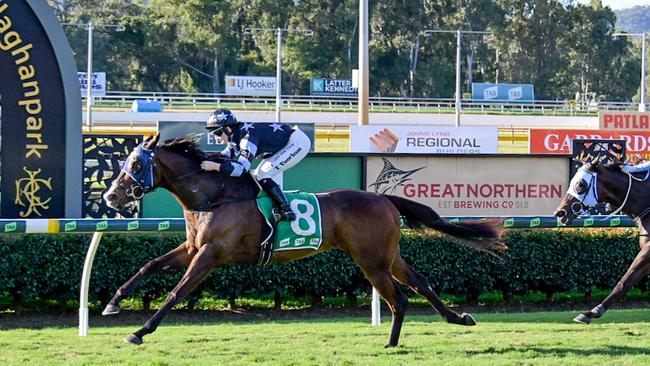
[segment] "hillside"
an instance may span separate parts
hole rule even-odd
[[[615,13],[617,17],[616,28],[619,30],[631,33],[637,33],[650,32],[650,4],[645,6],[636,6],[628,9],[616,10]]]

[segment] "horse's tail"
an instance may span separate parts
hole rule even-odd
[[[389,195],[383,195],[396,207],[403,218],[405,224],[410,228],[416,230],[424,230],[427,228],[433,229],[460,239],[467,239],[458,242],[464,245],[476,249],[492,253],[505,251],[507,247],[499,241],[503,228],[501,220],[497,219],[468,221],[456,223],[450,223],[439,216],[434,210],[427,206],[401,197]]]

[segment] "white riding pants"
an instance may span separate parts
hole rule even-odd
[[[290,136],[288,143],[274,155],[262,160],[256,169],[251,174],[259,181],[268,178],[273,178],[280,173],[294,166],[304,158],[308,153],[311,147],[311,142],[308,136],[302,131],[294,126],[295,131]]]

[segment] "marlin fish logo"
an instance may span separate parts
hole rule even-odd
[[[400,170],[394,166],[391,162],[384,158],[382,158],[384,166],[375,182],[369,185],[368,188],[375,186],[374,187],[374,192],[382,194],[392,194],[398,187],[403,186],[406,182],[411,180],[410,176],[425,167],[422,167],[409,171]]]

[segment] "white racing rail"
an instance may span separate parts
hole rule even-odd
[[[165,111],[180,110],[185,111],[214,109],[219,106],[242,110],[274,110],[276,101],[274,97],[248,96],[234,96],[222,94],[201,93],[154,92],[108,91],[106,95],[93,97],[95,108],[130,109],[134,100],[159,100]],[[467,99],[462,99],[461,103],[463,112],[506,114],[525,113],[547,115],[595,115],[599,110],[622,111],[638,111],[638,103],[630,102],[551,100],[537,100],[533,102],[514,102],[502,100],[487,101]],[[369,111],[377,112],[451,113],[455,111],[455,99],[450,98],[369,97]],[[282,95],[282,108],[289,110],[318,111],[357,111],[358,97],[317,96],[306,95]],[[85,105],[85,96],[81,97]]]

